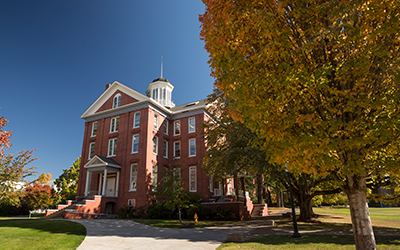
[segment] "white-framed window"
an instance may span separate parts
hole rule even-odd
[[[164,158],[168,158],[168,141],[166,140],[164,140],[163,155]]]
[[[97,130],[98,122],[94,122],[92,125],[91,137],[95,137],[97,133]]]
[[[139,134],[135,134],[134,136],[133,134],[132,145],[132,153],[138,153],[139,145]]]
[[[180,135],[181,132],[180,121],[175,121],[174,124],[174,135]]]
[[[192,166],[190,167],[189,168],[189,191],[192,192],[196,192],[197,190],[197,186],[196,188],[197,183],[196,176],[196,166]]]
[[[196,154],[196,139],[189,139],[189,157],[191,156],[195,156]]]
[[[94,156],[95,146],[95,142],[91,142],[93,143],[90,143],[89,155],[88,159],[92,159]]]
[[[156,191],[155,190],[157,186],[157,165],[155,165],[157,164],[153,165],[152,174],[152,191]]]
[[[154,129],[158,130],[158,118],[159,118],[158,114],[154,114]]]
[[[134,117],[133,128],[136,128],[140,126],[140,112],[136,112],[135,114],[134,112]]]
[[[188,132],[191,133],[195,132],[195,118],[193,117],[191,118],[189,118],[188,121]]]
[[[128,199],[128,207],[135,207],[136,205],[136,199]]]
[[[130,184],[130,189],[128,190],[132,191],[136,191],[137,185],[137,179],[138,165],[137,163],[133,163],[132,165],[131,163],[131,167]]]
[[[153,138],[153,153],[157,155],[158,151],[158,138],[159,137],[155,136]]]
[[[180,158],[181,152],[180,147],[181,149],[180,145],[180,141],[175,141],[174,144],[174,158]]]
[[[113,102],[113,108],[115,108],[120,107],[121,101],[121,96],[120,94],[116,94],[114,97]]]
[[[111,119],[110,128],[110,133],[117,132],[118,132],[119,122],[119,117],[115,117]]]
[[[164,122],[164,134],[168,135],[168,120],[166,119],[165,118],[163,124]]]
[[[114,138],[109,140],[108,149],[108,155],[107,155],[108,157],[113,156],[117,155],[116,154],[117,140],[117,138]]]

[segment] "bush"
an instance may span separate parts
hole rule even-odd
[[[164,201],[158,201],[160,202],[155,202],[150,205],[146,214],[145,218],[152,219],[171,219],[173,214],[173,211],[167,207]]]
[[[236,218],[235,214],[231,212],[232,211],[228,208],[220,206],[218,206],[211,210],[211,212],[212,218],[210,219],[217,220],[235,220]]]
[[[136,211],[134,208],[126,205],[123,206],[125,207],[121,207],[118,211],[117,216],[118,219],[132,219],[136,217],[135,215]]]
[[[198,219],[203,220],[209,220],[211,217],[211,210],[209,207],[199,204],[198,205],[194,205],[187,210],[187,213],[188,219],[192,219],[194,218],[194,214],[196,213],[198,217]]]
[[[27,204],[23,203],[19,206],[14,206],[6,204],[0,204],[0,215],[3,216],[11,216],[24,215],[28,215],[29,213],[29,209]]]

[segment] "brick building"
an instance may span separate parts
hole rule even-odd
[[[187,191],[197,193],[206,201],[214,192],[214,183],[210,183],[210,179],[201,168],[200,161],[205,153],[205,146],[200,127],[203,121],[208,118],[206,110],[206,104],[204,100],[177,106],[171,100],[174,86],[164,78],[156,78],[149,86],[151,98],[136,91],[116,81],[106,86],[106,90],[84,113],[81,118],[85,120],[85,127],[82,150],[82,156],[76,200],[81,200],[91,197],[97,197],[96,207],[85,213],[116,213],[121,206],[130,205],[137,207],[150,205],[150,185],[155,183],[162,178],[162,170],[177,162],[181,165],[183,182]],[[217,193],[223,193],[218,188]]]

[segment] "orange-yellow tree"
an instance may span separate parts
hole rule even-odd
[[[290,1],[274,0],[203,0],[207,10],[199,17],[202,24],[201,36],[210,55],[210,63],[216,86],[234,101],[230,108],[236,112],[235,119],[244,121],[246,125],[263,137],[271,152],[273,161],[282,164],[288,162],[289,168],[321,176],[329,174],[336,180],[349,199],[354,235],[357,249],[377,249],[368,210],[366,191],[366,177],[377,171],[394,177],[399,175],[400,102],[399,52],[400,44],[400,1],[386,0],[356,0],[350,1],[334,0],[320,1],[294,0]]]

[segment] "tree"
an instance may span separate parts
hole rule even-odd
[[[62,200],[73,199],[75,198],[77,191],[77,187],[80,167],[81,157],[78,157],[76,161],[74,161],[72,166],[68,169],[63,169],[63,172],[54,182],[57,188],[57,203],[61,202]]]
[[[393,177],[399,177],[399,167],[400,105],[398,101],[400,96],[399,52],[400,44],[399,34],[400,24],[399,14],[400,2],[391,0],[319,1],[304,0],[286,1],[202,0],[206,5],[205,13],[199,17],[202,23],[201,36],[210,55],[212,74],[216,79],[215,85],[236,102],[230,107],[234,112],[234,119],[243,121],[254,131],[265,139],[265,146],[272,149],[271,158],[274,162],[282,164],[289,161],[289,168],[320,176],[331,175],[349,199],[356,249],[377,249],[368,210],[366,178],[383,171]]]
[[[43,185],[36,183],[32,184],[34,185],[28,186],[25,190],[25,194],[24,199],[26,203],[27,203],[31,210],[35,210],[39,209],[48,208],[53,202],[53,196],[51,191],[51,187],[47,185]]]
[[[25,178],[33,175],[37,173],[34,166],[25,167],[37,158],[33,158],[33,150],[24,150],[19,152],[18,152],[17,156],[11,154],[0,156],[0,205],[11,205],[15,206],[20,204],[21,198],[23,197],[23,193],[22,189],[30,183],[24,180]]]
[[[11,137],[12,133],[13,132],[10,132],[2,130],[3,127],[6,127],[6,124],[9,122],[4,117],[0,117],[0,156],[4,156],[4,152],[6,148],[7,150],[11,145],[9,138]]]
[[[180,167],[175,167],[170,169],[165,169],[162,173],[163,178],[157,183],[157,187],[152,187],[155,191],[151,193],[158,199],[165,201],[166,206],[171,209],[178,208],[178,213],[179,220],[182,224],[181,210],[184,208],[188,208],[190,204],[189,203],[188,195],[184,188],[184,183],[182,182],[181,175],[182,171]]]
[[[39,177],[35,182],[35,183],[40,184],[46,184],[50,181],[52,180],[51,175],[50,173],[46,174],[47,173],[42,173]]]

